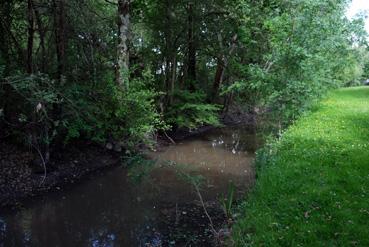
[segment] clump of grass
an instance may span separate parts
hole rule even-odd
[[[222,195],[220,199],[220,202],[222,207],[224,211],[224,213],[229,222],[233,221],[232,220],[232,214],[234,202],[234,200],[235,186],[232,181],[229,185],[228,189],[228,193],[226,195]]]
[[[266,145],[257,155],[258,178],[254,190],[240,207],[242,216],[233,228],[233,239],[237,246],[369,246],[369,88],[363,87],[336,90],[326,100],[322,101],[315,111],[299,120],[284,133],[280,139]]]

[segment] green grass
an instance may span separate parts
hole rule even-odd
[[[265,148],[258,152],[256,163],[258,170],[258,177],[254,190],[241,206],[241,215],[233,229],[233,239],[237,246],[369,246],[369,87],[359,87],[338,90],[332,93],[326,100],[322,101],[315,111],[299,120],[287,130],[279,140],[268,144]]]

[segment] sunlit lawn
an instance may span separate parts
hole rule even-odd
[[[259,153],[257,164],[259,166],[257,183],[255,189],[241,207],[241,216],[234,228],[233,236],[237,246],[369,246],[369,87],[358,87],[339,90],[334,92],[318,106],[314,112],[300,119],[285,132],[280,140]]]

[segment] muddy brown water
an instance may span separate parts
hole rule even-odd
[[[42,198],[25,204],[23,209],[13,212],[0,212],[0,247],[15,246],[90,246],[95,247],[126,246],[211,246],[212,242],[208,219],[206,218],[193,186],[182,174],[190,174],[190,178],[198,175],[202,176],[201,193],[210,215],[214,218],[215,227],[222,228],[225,218],[219,202],[220,197],[227,194],[230,182],[235,184],[237,196],[244,194],[250,187],[254,179],[254,172],[252,166],[255,151],[260,142],[254,133],[245,127],[227,127],[209,131],[158,151],[146,154],[153,160],[152,164],[138,164],[130,169],[118,167],[98,175],[93,176],[70,189],[49,194]]]

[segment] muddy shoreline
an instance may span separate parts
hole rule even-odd
[[[88,175],[101,170],[121,164],[121,160],[119,155],[107,151],[100,147],[93,145],[89,145],[81,147],[66,148],[59,150],[52,158],[45,175],[43,171],[35,171],[32,163],[37,157],[29,151],[8,143],[0,143],[0,207],[5,208],[16,208],[22,205],[25,200],[42,195],[50,191],[60,190],[67,185],[76,183],[80,180]]]
[[[21,207],[22,203],[29,199],[46,194],[47,192],[61,190],[68,185],[77,183],[89,175],[119,165],[123,165],[122,154],[112,151],[107,150],[100,146],[80,143],[60,149],[51,157],[51,162],[48,166],[48,170],[45,177],[44,171],[39,168],[37,172],[32,166],[32,162],[37,158],[37,154],[3,141],[0,144],[0,208],[4,208],[8,209]],[[222,122],[225,126],[236,125],[241,123],[247,126],[254,126],[254,116],[236,111],[221,117]],[[181,129],[166,133],[176,142],[199,135],[215,128],[214,126],[204,126],[195,130]],[[163,134],[158,137],[157,148],[159,149],[163,146],[171,145],[171,140]]]

